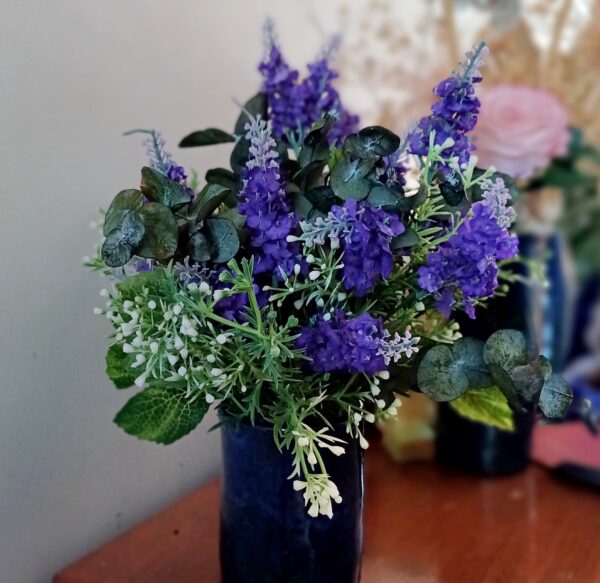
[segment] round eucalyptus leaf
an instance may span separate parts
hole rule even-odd
[[[459,397],[469,389],[469,380],[462,370],[454,365],[454,355],[449,347],[440,345],[432,348],[428,351],[420,362],[417,374],[417,382],[421,391],[433,399],[441,402],[450,401]]]
[[[149,167],[143,167],[142,172],[141,191],[150,201],[159,203],[175,211],[190,203],[191,198],[187,190],[180,184],[170,179],[159,172]]]
[[[344,200],[352,199],[363,200],[367,197],[371,189],[372,184],[366,177],[374,166],[374,162],[369,160],[361,159],[353,160],[345,156],[335,164],[331,173],[331,186],[336,196]]]
[[[410,206],[402,191],[389,188],[380,183],[375,183],[372,187],[366,200],[371,205],[389,212],[401,213],[410,210]]]
[[[130,211],[139,210],[143,205],[143,195],[141,191],[134,189],[127,189],[118,193],[113,200],[105,216],[103,230],[104,237],[108,235],[111,231],[120,226],[126,214]]]
[[[234,223],[230,220],[222,218],[212,218],[206,220],[205,227],[205,232],[207,237],[211,244],[212,252],[212,260],[216,263],[225,263],[234,257],[239,250],[240,242]]]
[[[212,214],[219,205],[223,202],[230,192],[228,188],[215,184],[207,184],[196,197],[193,203],[191,213],[191,217],[200,221]]]
[[[544,415],[549,418],[559,418],[564,417],[571,403],[573,395],[570,386],[563,378],[553,373],[544,384],[540,395],[539,404],[541,410]]]
[[[397,151],[400,145],[400,138],[395,134],[387,129],[380,126],[370,126],[359,131],[358,136],[361,142],[363,150],[367,153],[381,157],[388,156]]]
[[[484,359],[487,365],[492,364],[497,365],[510,372],[514,367],[519,366],[526,365],[529,361],[526,337],[519,330],[506,329],[504,330],[499,330],[490,336],[485,344],[484,351]]]
[[[532,402],[538,399],[541,390],[545,381],[551,374],[551,366],[545,357],[540,357],[528,364],[514,367],[510,372],[510,376],[513,382],[518,395],[525,401]]]
[[[110,267],[119,267],[127,263],[132,258],[132,247],[124,237],[122,232],[117,228],[112,231],[106,238],[101,249],[101,255],[105,264]]]
[[[210,243],[206,237],[201,231],[197,231],[190,239],[187,249],[191,259],[198,262],[205,262],[211,259],[211,247]]]
[[[469,380],[470,387],[475,388],[486,388],[492,386],[494,382],[488,370],[483,357],[484,343],[476,338],[468,337],[463,337],[456,341],[452,347],[452,352],[454,359],[454,366],[461,370]]]
[[[159,203],[148,203],[142,208],[141,215],[144,223],[145,233],[139,247],[134,251],[137,255],[148,258],[167,259],[173,256],[177,248],[178,240],[178,231],[177,222],[171,210],[165,206]]]

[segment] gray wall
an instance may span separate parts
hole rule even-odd
[[[259,81],[255,67],[262,52],[259,28],[266,13],[274,15],[291,61],[299,64],[316,52],[320,37],[307,17],[307,7],[300,1],[106,0],[92,2],[83,0],[3,0],[0,4],[0,298],[0,582],[5,583],[36,583],[50,580],[52,573],[198,486],[219,470],[219,435],[205,433],[212,419],[179,443],[167,448],[138,441],[122,433],[110,420],[129,396],[114,389],[104,374],[107,322],[91,314],[104,281],[80,267],[81,257],[89,252],[96,235],[87,225],[121,188],[136,186],[144,156],[139,137],[121,138],[122,131],[136,127],[162,128],[178,161],[201,171],[225,161],[227,149],[177,152],[176,142],[189,131],[208,126],[230,128],[238,111],[230,98],[243,99],[253,93]]]

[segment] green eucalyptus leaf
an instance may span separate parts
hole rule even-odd
[[[451,207],[459,207],[467,202],[466,192],[465,192],[462,181],[456,184],[452,184],[448,182],[442,182],[440,185],[440,192],[446,203]]]
[[[413,247],[421,241],[417,233],[412,227],[408,227],[402,234],[398,236],[393,238],[391,242],[391,249],[396,250]]]
[[[328,213],[333,205],[339,205],[344,202],[335,195],[332,188],[328,186],[318,186],[320,187],[313,188],[302,194],[309,201],[312,206],[324,214]]]
[[[142,176],[141,189],[143,193],[150,201],[159,203],[175,211],[183,207],[191,201],[190,195],[182,185],[169,179],[169,178],[149,167],[144,167],[142,170]]]
[[[234,257],[239,250],[240,242],[234,223],[230,220],[223,218],[211,218],[206,220],[205,227],[205,233],[211,244],[212,252],[212,260],[216,263],[225,263]]]
[[[246,219],[246,217],[239,212],[237,208],[229,208],[224,211],[219,213],[218,218],[227,219],[232,222],[237,232],[240,242],[242,244],[247,236],[247,232],[244,228]]]
[[[138,210],[142,207],[144,202],[142,192],[135,189],[127,189],[118,193],[113,200],[105,216],[103,231],[104,236],[106,236],[121,224],[125,215],[129,211]]]
[[[171,210],[160,203],[152,202],[145,205],[140,212],[142,217],[145,229],[144,236],[139,246],[134,252],[141,257],[156,258],[162,260],[172,257],[177,249],[178,241],[178,230],[177,221]]]
[[[119,226],[111,231],[106,238],[102,246],[101,253],[102,258],[108,267],[120,267],[129,261],[133,255],[135,249],[143,238],[145,233],[145,227],[139,215],[136,211],[127,211],[123,216]]]
[[[367,197],[373,185],[366,177],[372,170],[374,166],[374,161],[363,159],[352,159],[345,156],[336,163],[331,173],[331,186],[336,196],[344,200],[352,199],[363,200]]]
[[[573,396],[571,388],[567,382],[560,376],[556,374],[552,374],[545,382],[541,391],[539,402],[539,406],[543,414],[548,418],[559,418],[564,417],[572,401]]]
[[[540,356],[532,362],[527,364],[514,367],[510,372],[510,376],[514,384],[516,390],[520,398],[528,402],[532,402],[537,400],[542,389],[544,382],[552,373],[552,366],[544,356]]]
[[[328,161],[330,153],[330,148],[327,135],[335,120],[332,116],[327,114],[322,118],[314,123],[311,129],[305,138],[301,147],[298,157],[298,162],[302,168],[312,163],[319,162],[324,166]]]
[[[220,129],[214,128],[207,128],[209,129],[195,131],[182,139],[178,146],[182,148],[197,147],[234,142],[236,137]]]
[[[489,337],[485,344],[484,353],[484,359],[487,364],[492,364],[500,366],[506,371],[511,371],[514,367],[528,364],[529,358],[526,338],[523,333],[517,330],[505,329],[496,332]]]
[[[230,190],[222,186],[215,184],[207,184],[199,194],[196,197],[192,206],[191,217],[200,221],[212,214],[225,199],[230,194]]]
[[[163,444],[170,444],[186,435],[195,428],[201,422],[209,407],[205,400],[201,398],[191,401],[186,397],[187,389],[180,387],[149,387],[131,398],[119,412],[115,418],[114,422],[126,432],[141,439],[147,440]]]
[[[210,242],[204,234],[200,231],[196,231],[192,236],[189,241],[187,248],[188,253],[191,259],[198,262],[205,262],[210,260],[212,251]]]
[[[465,394],[449,403],[450,406],[459,414],[473,421],[496,427],[502,430],[509,431],[514,431],[514,417],[505,397],[501,391],[496,386],[486,388],[476,388],[468,390]]]
[[[476,338],[468,337],[463,337],[456,341],[452,347],[452,351],[454,359],[454,365],[464,372],[465,376],[468,378],[470,387],[477,388],[483,388],[491,386],[494,384],[483,358],[484,343]]]
[[[263,119],[267,119],[267,97],[264,92],[260,92],[247,101],[244,105],[243,109],[236,122],[234,130],[234,134],[238,137],[246,134],[245,126],[249,121],[247,113],[254,117],[260,116]]]
[[[131,354],[123,353],[123,343],[120,344],[114,344],[109,347],[106,357],[106,371],[108,376],[113,382],[117,389],[123,389],[128,388],[133,385],[136,378],[140,374],[138,370],[130,367],[135,363],[135,357]]]
[[[523,412],[524,410],[518,395],[517,390],[509,374],[501,366],[494,364],[488,364],[488,369],[495,383],[502,392],[511,408],[517,412]]]
[[[362,129],[356,134],[347,137],[344,143],[344,149],[353,155],[366,158],[387,156],[397,151],[400,145],[400,138],[392,132],[387,129],[380,126],[372,126]]]
[[[461,369],[454,366],[454,358],[451,348],[441,345],[432,347],[425,355],[419,365],[417,376],[418,387],[421,391],[436,401],[450,401],[459,397],[469,389],[469,382],[468,378]]]
[[[383,184],[377,182],[372,187],[366,200],[370,205],[384,210],[390,212],[401,213],[410,210],[410,205],[402,190],[400,190],[389,188]]]

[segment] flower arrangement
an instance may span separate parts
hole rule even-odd
[[[551,418],[562,414],[570,402],[570,388],[552,372],[546,359],[530,352],[521,333],[499,330],[485,343],[461,336],[449,318],[454,310],[465,310],[473,318],[475,308],[500,291],[499,281],[509,276],[504,268],[517,257],[517,239],[507,231],[514,219],[509,190],[500,176],[476,169],[468,134],[475,124],[480,105],[473,92],[487,48],[482,44],[469,53],[462,69],[436,87],[437,103],[404,140],[381,126],[357,129],[357,119],[346,111],[331,81],[337,76],[330,63],[331,51],[325,51],[302,78],[285,62],[271,26],[267,26],[267,51],[259,69],[263,77],[262,91],[245,103],[232,133],[213,128],[194,132],[182,140],[181,147],[232,143],[231,168],[210,169],[203,189],[166,153],[160,133],[146,130],[149,164],[143,168],[140,188],[120,191],[104,216],[102,250],[89,264],[117,280],[112,292],[103,291],[107,307],[96,309],[115,327],[107,357],[107,371],[117,388],[141,388],[114,418],[117,425],[136,437],[168,445],[198,426],[211,405],[218,405],[223,421],[272,426],[276,446],[292,453],[291,486],[302,493],[310,516],[329,515],[342,499],[326,468],[326,455],[344,455],[345,442],[331,434],[332,423],[344,422],[348,438],[367,448],[363,425],[397,412],[396,394],[418,389],[435,400],[448,401],[462,414],[510,429],[513,409],[539,399],[541,411]]]

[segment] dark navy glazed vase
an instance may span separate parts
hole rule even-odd
[[[357,442],[351,441],[345,446],[346,454],[337,457],[323,449],[322,453],[330,476],[337,486],[343,501],[334,505],[331,520],[325,516],[309,517],[301,492],[294,491],[289,476],[292,470],[292,459],[289,453],[280,451],[276,448],[271,427],[242,424],[236,425],[226,422],[222,429],[223,471],[220,544],[222,583],[355,583],[359,582],[363,532],[362,518],[363,506],[363,454]],[[341,424],[333,434],[347,441],[345,429]]]

